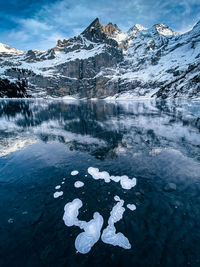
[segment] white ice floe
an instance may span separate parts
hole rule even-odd
[[[74,184],[75,187],[78,188],[85,186],[84,185],[84,183],[80,181],[76,181]]]
[[[60,184],[64,184],[65,182],[64,181]]]
[[[118,197],[117,194],[114,198],[115,201],[120,201],[119,195]]]
[[[84,232],[80,233],[77,237],[75,241],[75,246],[77,250],[78,251],[83,254],[85,254],[89,252],[95,243],[99,240],[101,232],[101,230],[104,221],[102,216],[97,212],[95,212],[93,216],[93,219],[88,222],[85,222],[84,227],[83,225]]]
[[[102,179],[107,183],[109,183],[111,180],[115,182],[120,182],[122,188],[128,190],[132,188],[136,185],[136,178],[134,178],[130,179],[129,177],[125,175],[121,176],[110,176],[110,174],[108,172],[104,171],[100,172],[98,168],[90,167],[88,168],[88,172],[95,180]]]
[[[79,172],[76,170],[75,170],[71,172],[71,175],[74,176],[78,174]]]
[[[63,191],[59,191],[55,192],[53,196],[55,197],[53,198],[57,198],[63,195]]]
[[[82,202],[79,198],[75,199],[71,202],[67,203],[64,208],[64,212],[63,219],[66,226],[73,226],[73,225],[81,227],[80,226],[81,221],[78,220],[79,209],[82,207]]]
[[[110,244],[115,246],[119,246],[125,249],[130,249],[131,247],[131,243],[130,245],[129,241],[121,232],[117,233],[116,234],[116,229],[114,225],[117,222],[122,219],[125,208],[123,207],[124,203],[124,201],[122,200],[117,196],[116,195],[114,199],[119,202],[113,207],[113,208],[110,213],[110,216],[108,221],[108,225],[103,231],[101,238],[104,243]]]
[[[123,176],[121,176],[120,183],[123,189],[127,189],[128,190],[135,186],[136,184],[136,178],[129,179],[129,177],[125,175]]]
[[[77,237],[75,241],[75,246],[78,252],[84,254],[89,252],[94,244],[99,240],[100,236],[101,229],[103,224],[103,217],[97,212],[96,211],[93,215],[93,219],[92,219],[88,222],[79,220],[78,218],[79,210],[82,206],[82,201],[79,199],[74,199],[73,201],[66,204],[64,208],[64,213],[63,218],[65,225],[70,226],[78,226],[79,228],[84,230],[84,232],[80,233]]]
[[[127,208],[131,210],[132,211],[136,210],[136,206],[133,204],[127,204]]]
[[[62,186],[58,185],[54,188],[57,190],[61,188],[61,187]]]

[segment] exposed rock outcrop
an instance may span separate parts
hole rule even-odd
[[[24,98],[29,97],[29,96],[26,90],[26,85],[27,87],[25,80],[19,81],[14,83],[9,81],[8,79],[0,79],[0,97],[17,98]]]
[[[0,49],[0,76],[2,79],[6,78],[16,82],[20,79],[25,79],[28,83],[28,93],[34,96],[46,97],[47,96],[62,97],[67,95],[71,95],[82,98],[104,98],[109,96],[114,98],[151,97],[165,98],[188,97],[193,98],[200,97],[199,67],[200,65],[200,23],[197,23],[193,29],[187,33],[180,35],[170,29],[167,25],[161,24],[157,24],[148,29],[138,24],[134,26],[126,33],[121,32],[116,24],[109,23],[105,26],[101,25],[97,17],[80,35],[69,39],[58,40],[57,45],[53,48],[43,52],[35,50],[30,50],[26,53],[17,49],[13,49],[1,44]]]

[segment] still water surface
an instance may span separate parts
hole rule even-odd
[[[125,102],[81,101],[13,100],[0,100],[0,107],[0,266],[171,266],[200,266],[200,101],[182,102],[129,101]],[[66,226],[63,220],[64,206],[75,199],[82,200],[82,205],[78,214],[78,220],[89,222],[96,211],[103,219],[103,225],[100,231],[100,236],[107,226],[111,211],[117,203],[116,196],[124,201],[122,218],[115,223],[116,233],[121,232],[128,240],[131,246],[129,249],[104,243],[100,238],[85,255],[75,249],[75,239],[83,230],[76,226]],[[136,178],[136,185],[129,190],[112,180],[108,183],[103,179],[95,179],[88,171],[90,167],[97,168],[101,171],[106,171],[113,177],[127,175],[129,179]],[[126,204],[134,204],[136,208],[133,212]],[[79,174],[70,175],[75,169]]]

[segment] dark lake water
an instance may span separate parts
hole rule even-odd
[[[100,266],[200,266],[200,102],[196,101],[165,102],[147,101],[108,102],[102,101],[85,101],[17,100],[0,100],[0,266]],[[120,242],[117,246],[103,242],[101,236],[108,223],[111,212],[114,218],[116,232],[109,238],[113,243],[119,231],[132,248],[124,248]],[[66,216],[70,215],[74,225],[67,226],[63,219],[65,205],[76,199],[83,203],[75,217],[66,209]],[[75,241],[80,232],[89,233],[87,238],[82,235],[82,249],[86,249],[87,241],[96,236],[96,240],[88,253],[82,254],[75,246]],[[91,219],[96,211],[103,222],[98,231],[96,221]],[[136,185],[129,189],[121,181],[133,181],[136,177]],[[88,227],[88,222],[95,223],[86,230],[81,229],[81,220]],[[79,188],[74,186],[75,181],[81,181],[85,185]],[[136,208],[133,212],[126,204],[134,204]],[[108,173],[98,173],[98,170],[89,167],[97,168]],[[111,181],[106,181],[101,177],[111,177]],[[76,176],[70,174],[75,170],[79,172]],[[118,212],[114,212],[115,207],[119,208]],[[55,192],[61,195],[56,198]],[[117,183],[114,179],[121,180]],[[129,177],[119,178],[125,175]]]

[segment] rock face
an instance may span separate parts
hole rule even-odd
[[[14,83],[9,81],[8,79],[0,79],[0,97],[17,98],[25,98],[30,96],[27,94],[26,87],[27,86],[25,81],[24,80],[21,82],[19,81]]]
[[[69,95],[81,98],[101,98],[110,97],[115,98],[152,97],[163,98],[188,97],[193,98],[200,97],[200,22],[196,24],[192,30],[184,34],[180,35],[170,29],[167,25],[161,24],[157,24],[149,29],[137,24],[126,33],[121,32],[117,25],[110,23],[105,26],[101,25],[98,18],[97,18],[78,36],[65,40],[58,40],[57,45],[53,48],[43,52],[35,50],[30,50],[26,53],[2,44],[0,44],[0,77],[3,79],[8,79],[13,81],[24,80],[28,81],[28,94],[33,96],[47,97],[45,96],[61,97]]]

